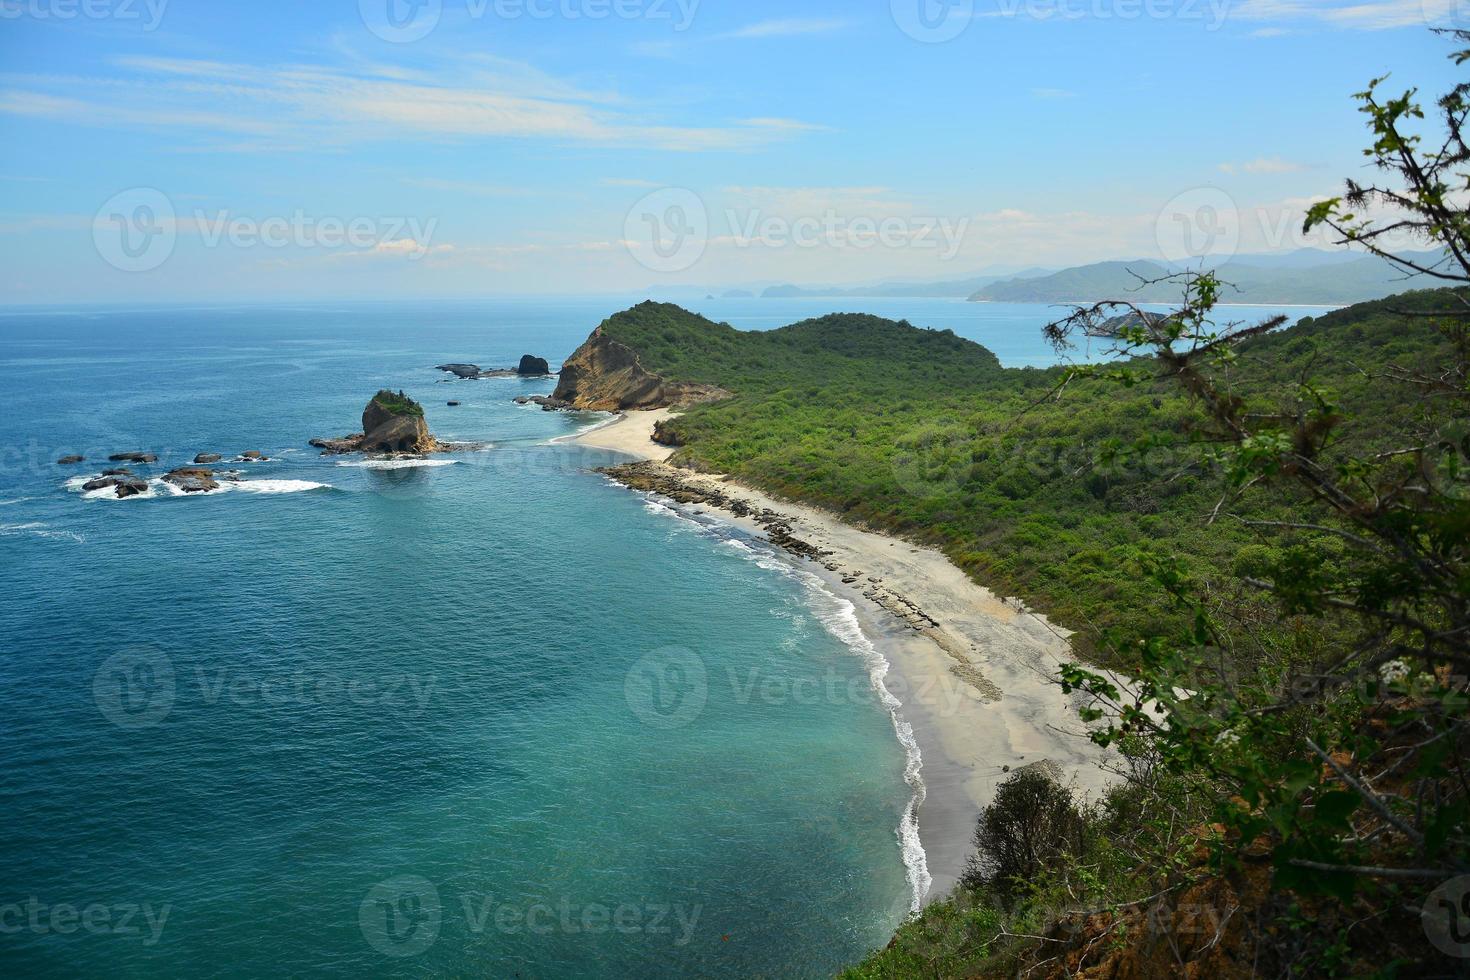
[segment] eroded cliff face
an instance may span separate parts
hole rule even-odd
[[[729,397],[730,393],[713,385],[669,381],[645,369],[640,363],[636,351],[609,337],[600,326],[579,349],[563,364],[559,382],[553,397],[581,410],[614,411],[674,407]]]

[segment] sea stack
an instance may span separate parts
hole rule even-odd
[[[422,406],[404,393],[385,389],[378,392],[365,407],[362,417],[362,433],[337,439],[313,439],[310,444],[324,450],[324,454],[337,454],[355,452],[422,455],[446,450],[430,433]]]

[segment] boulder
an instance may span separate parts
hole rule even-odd
[[[101,475],[104,477],[117,476],[133,476],[133,470],[126,468],[111,468],[103,471]]]
[[[516,372],[519,376],[546,376],[551,374],[549,364],[546,359],[527,354],[520,359]]]
[[[182,490],[186,493],[200,493],[219,489],[219,484],[214,478],[215,474],[212,470],[196,468],[179,468],[170,472],[163,477],[164,481]]]
[[[481,370],[478,365],[466,363],[451,363],[437,366],[436,370],[448,372],[462,379],[471,380],[481,377]]]
[[[211,453],[198,453],[194,459],[194,464],[207,464],[220,462],[222,458],[221,454]]]
[[[247,451],[241,454],[241,458],[245,460],[260,461],[266,461],[267,459],[262,452],[253,450],[251,451]]]
[[[109,461],[118,462],[132,462],[142,464],[149,464],[157,462],[158,457],[154,454],[145,452],[124,452],[114,454],[109,456]]]
[[[84,457],[80,455],[67,455],[57,460],[57,465],[74,465],[84,462]]]
[[[460,407],[462,402],[452,400],[447,402],[447,407]]]
[[[114,490],[115,496],[119,498],[125,498],[145,493],[148,489],[147,481],[127,476],[105,476],[91,481],[83,485],[83,491],[90,492],[110,488]]]

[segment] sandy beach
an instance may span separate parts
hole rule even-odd
[[[1074,708],[1051,679],[1069,654],[1065,631],[974,583],[940,552],[845,523],[831,513],[772,497],[723,477],[697,474],[664,466],[668,476],[693,489],[711,492],[744,504],[754,515],[724,514],[728,521],[766,537],[773,510],[793,536],[831,555],[801,563],[822,578],[833,591],[853,602],[864,631],[892,665],[886,684],[902,703],[901,716],[912,726],[922,757],[926,797],[918,812],[918,829],[932,880],[927,899],[942,897],[951,889],[972,850],[971,840],[977,817],[1009,770],[1037,764],[1054,766],[1062,780],[1095,797],[1109,780],[1098,764],[1103,753],[1084,737]],[[632,412],[569,441],[663,463],[673,451],[650,441],[654,424],[670,411]]]

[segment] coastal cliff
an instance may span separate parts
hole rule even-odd
[[[644,368],[636,351],[608,336],[603,326],[599,326],[582,346],[563,364],[558,385],[552,397],[575,409],[609,411],[657,409],[719,400],[730,396],[730,392],[713,385],[671,381]]]

